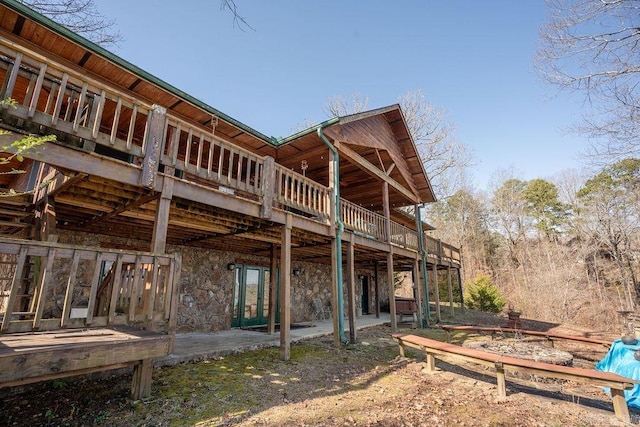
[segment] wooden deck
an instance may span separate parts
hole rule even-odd
[[[149,395],[151,382],[153,359],[170,354],[175,336],[176,302],[181,258],[176,255],[157,255],[146,253],[104,249],[96,249],[44,242],[24,241],[0,238],[0,317],[2,321],[0,331],[0,388],[105,370],[134,366],[131,398],[138,399]],[[65,296],[61,308],[56,302],[56,294]]]
[[[134,366],[134,378],[132,386],[132,399],[138,399],[150,394],[150,372],[153,358],[168,355],[170,346],[170,335],[128,328],[100,328],[98,329],[81,329],[0,335],[0,387],[7,387],[106,370]]]

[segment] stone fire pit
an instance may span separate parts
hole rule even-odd
[[[462,346],[492,353],[512,357],[565,366],[571,366],[573,363],[573,355],[565,351],[555,349],[547,346],[520,341],[503,341],[495,340],[493,341],[473,341],[465,342]]]

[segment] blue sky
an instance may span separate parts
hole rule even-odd
[[[323,107],[329,97],[337,95],[348,97],[356,92],[368,97],[370,109],[397,103],[398,96],[410,90],[422,89],[428,101],[448,111],[457,128],[458,138],[470,147],[477,162],[472,172],[476,186],[483,190],[496,170],[513,168],[522,179],[548,178],[563,170],[579,167],[579,153],[586,148],[586,141],[563,130],[579,119],[581,104],[543,84],[532,69],[539,28],[545,17],[544,2],[535,0],[359,1],[235,0],[240,12],[255,30],[241,30],[234,26],[231,13],[220,10],[219,0],[162,1],[154,0],[97,0],[99,11],[114,20],[125,41],[110,50],[136,65],[265,134],[278,137],[290,135],[302,122],[326,120]]]

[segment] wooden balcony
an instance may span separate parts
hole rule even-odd
[[[230,201],[243,200],[254,208],[243,210],[261,220],[272,220],[274,210],[282,214],[289,212],[327,227],[323,233],[328,234],[332,213],[332,190],[275,162],[272,157],[258,155],[216,135],[217,118],[212,116],[205,124],[192,122],[173,113],[168,113],[107,83],[80,73],[74,68],[55,61],[40,53],[0,38],[0,77],[3,81],[0,97],[14,99],[18,105],[1,109],[0,115],[8,125],[38,133],[54,133],[62,146],[115,159],[129,166],[113,174],[130,175],[128,183],[161,191],[158,175],[202,189],[233,197]],[[389,220],[389,232],[384,216],[342,199],[341,215],[346,230],[371,240],[387,243],[412,251],[419,251],[417,231]],[[460,264],[459,250],[426,237],[426,248],[430,256]],[[153,196],[140,192],[125,204],[135,204],[142,200],[153,200]],[[195,234],[184,241],[191,242],[207,237]],[[72,167],[61,159],[59,167]],[[232,209],[239,204],[222,203]]]

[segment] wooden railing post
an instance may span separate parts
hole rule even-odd
[[[155,178],[158,171],[159,163],[164,141],[164,134],[166,118],[166,109],[158,105],[154,105],[149,115],[147,130],[145,137],[145,149],[144,158],[142,166],[141,185],[150,188],[154,187]]]
[[[262,194],[262,204],[260,214],[262,218],[270,219],[272,217],[272,213],[274,198],[274,191],[277,177],[276,174],[275,162],[274,158],[270,156],[265,156],[262,171],[262,175],[260,178]]]

